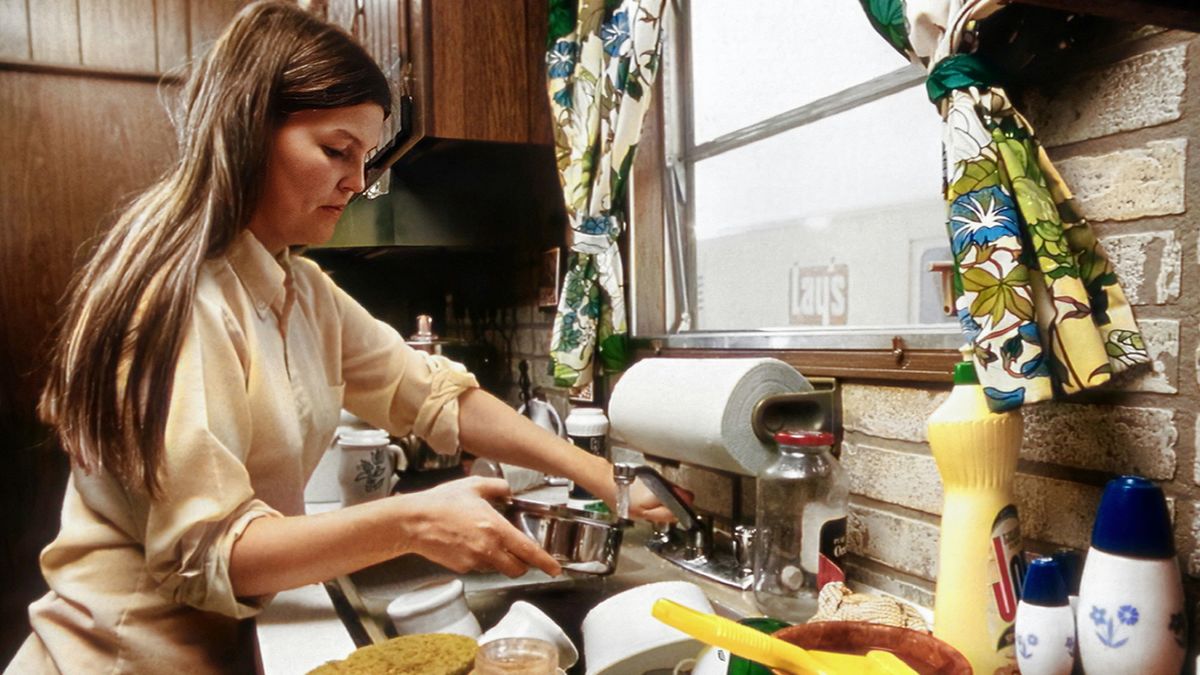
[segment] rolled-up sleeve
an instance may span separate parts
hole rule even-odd
[[[406,343],[395,329],[373,317],[349,295],[329,281],[341,325],[342,373],[345,384],[345,407],[354,414],[397,435],[415,433],[440,453],[451,453],[457,450],[459,442],[458,399],[464,391],[479,386],[475,377],[460,364],[449,359],[414,349]]]
[[[228,571],[233,546],[250,522],[259,517],[281,515],[256,497],[245,465],[252,425],[244,368],[237,346],[241,338],[222,307],[198,300],[178,358],[164,441],[164,465],[160,473],[161,497],[151,498],[139,492],[131,496],[135,511],[143,513],[145,526],[143,539],[148,573],[161,594],[177,602],[237,618],[249,617],[261,610],[266,598],[238,598],[234,594]]]

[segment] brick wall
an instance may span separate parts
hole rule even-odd
[[[1085,549],[1103,484],[1114,475],[1133,472],[1159,481],[1170,499],[1192,617],[1192,654],[1200,648],[1200,557],[1196,546],[1200,531],[1200,463],[1195,452],[1200,439],[1200,289],[1200,225],[1186,213],[1189,201],[1200,199],[1196,132],[1200,127],[1200,38],[1190,33],[1109,25],[1099,45],[1066,57],[1056,70],[1043,74],[1036,84],[1012,90],[1115,261],[1154,360],[1153,367],[1133,374],[1107,389],[1029,408],[1024,413],[1026,431],[1015,489],[1028,550],[1041,553],[1063,546]],[[841,385],[845,433],[841,457],[852,478],[850,571],[852,579],[932,608],[938,556],[941,484],[926,438],[925,422],[950,388],[847,381]],[[753,517],[753,481],[694,468],[662,466],[669,477],[697,491],[697,506],[726,520]],[[544,367],[551,315],[525,308],[517,313],[517,356],[534,363],[535,382],[549,386]]]
[[[1141,30],[1103,48],[1073,56],[1066,74],[1015,93],[1113,258],[1154,359],[1153,367],[1122,379],[1115,387],[1059,402],[1030,407],[1023,413],[1026,430],[1015,490],[1028,550],[1041,553],[1062,546],[1085,549],[1103,484],[1115,474],[1136,473],[1160,482],[1173,505],[1177,545],[1193,610],[1200,599],[1200,559],[1195,550],[1200,530],[1197,405],[1200,398],[1197,302],[1197,222],[1186,213],[1187,200],[1197,198],[1195,135],[1200,123],[1200,41],[1193,34]],[[946,389],[849,382],[843,385],[844,427],[843,462],[852,476],[851,541],[853,576],[859,580],[931,607],[936,576],[942,489],[925,433],[926,418],[946,396]],[[1196,356],[1180,363],[1180,353]]]

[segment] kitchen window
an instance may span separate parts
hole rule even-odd
[[[904,367],[904,350],[936,350],[938,365],[962,342],[955,318],[945,313],[941,278],[930,265],[950,259],[942,191],[941,120],[925,94],[923,69],[909,65],[874,32],[858,4],[764,0],[732,6],[713,0],[674,1],[664,44],[659,134],[649,124],[639,151],[656,157],[639,157],[634,186],[634,337],[661,349],[877,351]]]

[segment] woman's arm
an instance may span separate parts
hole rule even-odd
[[[394,496],[323,514],[279,518],[263,517],[252,520],[234,546],[230,558],[230,580],[238,598],[265,595],[334,578],[407,553],[417,553],[458,573],[479,569],[494,569],[513,577],[523,575],[531,565],[556,576],[562,569],[552,557],[511,525],[489,502],[510,494],[503,480],[476,477],[453,481],[423,492]]]
[[[469,389],[459,397],[459,440],[464,449],[472,454],[503,462],[527,467],[548,474],[568,477],[605,501],[611,507],[615,505],[615,485],[612,474],[612,464],[606,460],[586,452],[532,422],[492,395],[480,389]],[[633,487],[630,503],[632,517],[659,522],[671,522],[676,518],[638,481]]]

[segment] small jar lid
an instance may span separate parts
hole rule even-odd
[[[568,434],[574,436],[601,436],[607,434],[609,427],[609,421],[602,409],[594,407],[573,408],[564,423]]]
[[[776,433],[773,438],[779,445],[808,447],[821,446],[832,446],[834,442],[834,437],[832,433],[824,431],[802,430],[784,430]]]
[[[1046,607],[1068,606],[1068,591],[1059,562],[1051,557],[1043,557],[1031,561],[1027,570],[1021,593],[1021,600],[1028,604]]]

